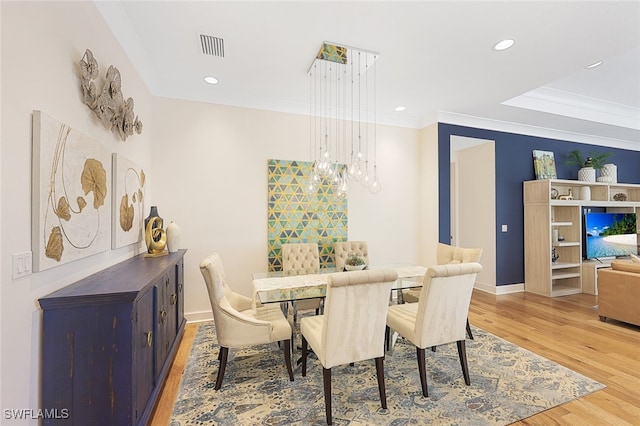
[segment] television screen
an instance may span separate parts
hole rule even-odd
[[[636,219],[635,213],[594,213],[590,212],[585,214],[584,228],[585,232],[584,239],[584,243],[585,251],[584,256],[586,259],[625,256],[632,254],[638,254]]]

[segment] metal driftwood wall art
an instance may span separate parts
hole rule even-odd
[[[96,82],[99,76],[98,64],[91,51],[87,49],[80,62],[81,70],[81,83],[83,91],[83,101],[89,108],[93,110],[105,127],[110,128],[113,132],[118,134],[123,141],[134,132],[141,135],[143,124],[134,113],[134,100],[130,97],[125,100],[121,90],[121,76],[118,69],[112,65],[108,67],[103,88],[99,91]]]

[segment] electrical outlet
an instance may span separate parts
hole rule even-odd
[[[29,252],[16,253],[12,255],[12,278],[15,279],[28,275],[32,274],[32,251],[27,251]]]
[[[504,233],[508,232],[508,226],[505,224],[503,224],[502,227],[502,232]]]

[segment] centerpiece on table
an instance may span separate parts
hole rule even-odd
[[[366,263],[363,257],[360,256],[355,254],[351,254],[347,259],[345,262],[345,270],[350,271],[361,270],[365,268],[366,267]]]

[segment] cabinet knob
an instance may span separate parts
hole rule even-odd
[[[152,331],[147,331],[149,332],[145,332],[146,342],[146,346],[151,348],[153,340],[152,337]]]
[[[165,310],[161,310],[160,313],[160,324],[164,324],[166,322],[167,312]]]

